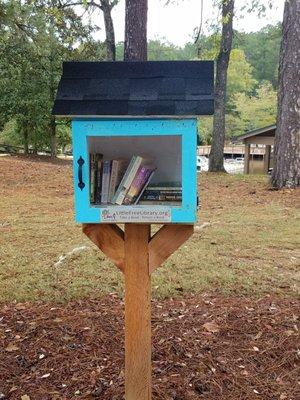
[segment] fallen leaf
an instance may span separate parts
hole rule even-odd
[[[19,350],[19,347],[14,344],[15,343],[11,343],[4,349],[8,352],[11,352]]]
[[[214,322],[208,322],[204,324],[203,325],[204,329],[208,331],[208,332],[215,333],[219,332],[220,330],[219,326]]]
[[[255,334],[254,340],[256,340],[260,338],[262,336],[263,332],[261,331],[260,330],[257,334],[256,336]]]
[[[25,305],[21,304],[23,303],[19,303],[15,305],[15,309],[18,310],[25,310],[26,309]]]
[[[49,377],[50,375],[50,373],[47,373],[43,375],[42,374],[41,378],[44,379]]]
[[[21,400],[30,400],[30,397],[27,395],[22,395],[21,398]]]

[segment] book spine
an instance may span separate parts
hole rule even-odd
[[[147,205],[147,206],[152,205],[156,205],[173,206],[180,206],[182,205],[181,201],[157,201],[145,200],[141,200],[140,202],[139,200],[139,205]]]
[[[122,205],[121,204],[123,203],[125,196],[131,185],[143,160],[144,159],[138,156],[137,156],[136,160],[128,176],[125,187],[124,188],[121,192],[116,202],[116,204]]]
[[[103,163],[100,159],[98,162],[97,168],[96,179],[96,194],[95,203],[97,204],[101,204],[102,186],[102,179],[103,167]]]
[[[114,202],[119,205],[121,205],[122,204],[126,194],[129,189],[138,170],[138,169],[143,161],[143,158],[139,156],[135,156],[135,158],[132,164],[131,168],[129,168],[130,166],[128,168],[123,179],[119,186],[118,190],[115,197],[115,201]]]
[[[145,166],[141,166],[138,170],[134,179],[128,191],[125,196],[123,201],[122,204],[133,204],[135,201],[140,192],[143,188],[148,179],[148,178],[151,173],[153,169],[153,168]]]
[[[145,192],[141,198],[141,200],[162,201],[181,201],[182,199],[182,195],[173,195],[155,194],[147,194]]]
[[[111,203],[116,190],[118,174],[119,164],[120,162],[117,160],[113,160],[111,166],[111,171],[109,188],[108,199],[108,203]]]
[[[96,183],[96,161],[95,163],[96,158],[96,154],[92,153],[90,153],[90,203],[94,204],[95,202]]]
[[[145,191],[146,194],[161,195],[181,195],[182,193],[182,191],[171,191],[151,190],[147,187]]]
[[[114,196],[113,195],[112,203],[115,204],[123,188],[129,174],[129,172],[132,168],[136,158],[136,156],[133,156],[125,173],[118,187]]]
[[[108,200],[108,196],[109,188],[110,177],[111,161],[106,160],[106,161],[103,162],[103,167],[102,184],[102,188],[101,203],[103,204],[107,204]]]
[[[147,189],[147,190],[151,191],[162,192],[182,192],[182,188],[180,187],[173,188],[163,187],[148,186]]]
[[[145,190],[152,178],[155,171],[156,170],[152,170],[144,186],[137,197],[134,203],[135,205],[138,204]]]

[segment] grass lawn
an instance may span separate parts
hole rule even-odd
[[[153,296],[160,297],[179,295],[189,292],[231,294],[257,297],[268,293],[293,297],[299,295],[300,274],[299,269],[300,244],[299,217],[299,190],[269,191],[266,177],[237,175],[201,174],[198,179],[202,205],[195,234],[153,275]],[[112,292],[123,293],[123,279],[121,274],[81,232],[81,227],[73,222],[72,173],[71,163],[60,161],[53,163],[46,159],[31,159],[12,157],[0,157],[1,178],[0,189],[0,302],[41,300],[62,302],[78,298],[95,297]],[[56,264],[60,256],[67,256],[62,262]],[[73,251],[78,246],[83,249]]]

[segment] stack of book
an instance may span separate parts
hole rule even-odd
[[[155,185],[148,186],[144,191],[140,199],[139,204],[149,204],[147,205],[156,204],[163,204],[172,203],[172,205],[180,205],[182,201],[182,188],[179,182],[169,182],[167,183],[163,182]]]
[[[149,159],[141,156],[135,155],[131,158],[130,163],[128,159],[103,160],[103,154],[93,154],[90,154],[90,200],[91,204],[111,204],[124,205],[137,204],[141,196],[151,179],[156,168]]]

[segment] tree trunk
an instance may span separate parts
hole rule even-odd
[[[49,71],[50,75],[49,80],[49,94],[51,103],[53,104],[55,99],[55,85],[54,76],[55,70],[54,72],[55,54],[53,40],[53,35],[54,35],[52,27],[50,29],[50,48],[49,67],[50,65]],[[50,119],[49,124],[50,135],[51,157],[56,157],[57,155],[57,148],[56,129],[56,125],[55,116],[50,115]],[[53,21],[50,22],[53,24]]]
[[[124,61],[147,61],[147,22],[148,0],[126,0],[125,33]]]
[[[51,157],[56,157],[57,155],[57,147],[56,128],[56,124],[55,117],[53,116],[51,116],[50,123],[50,139],[51,153]]]
[[[111,4],[109,0],[101,0],[100,3],[101,5],[101,9],[103,13],[104,19],[106,38],[106,57],[107,61],[115,61],[116,57],[115,33],[114,30],[113,19],[112,21],[111,11],[114,5],[112,2]]]
[[[23,140],[24,148],[24,152],[27,156],[29,153],[29,137],[28,130],[26,124],[25,124],[23,128]]]
[[[148,245],[151,234],[151,225],[125,224],[125,400],[151,400],[151,277],[149,271],[149,262]],[[124,61],[147,61],[147,0],[126,0],[125,38]]]
[[[225,111],[226,97],[227,75],[233,37],[233,24],[234,4],[234,0],[222,0],[222,36],[219,54],[217,58],[215,92],[215,108],[213,124],[212,144],[209,159],[209,171],[214,172],[219,172],[217,171],[225,172],[223,160],[223,156],[225,139]]]
[[[275,137],[274,160],[274,167],[271,181],[273,188],[295,187],[300,185],[300,0],[286,0],[284,10],[282,39],[280,55],[279,76],[277,126]]]

